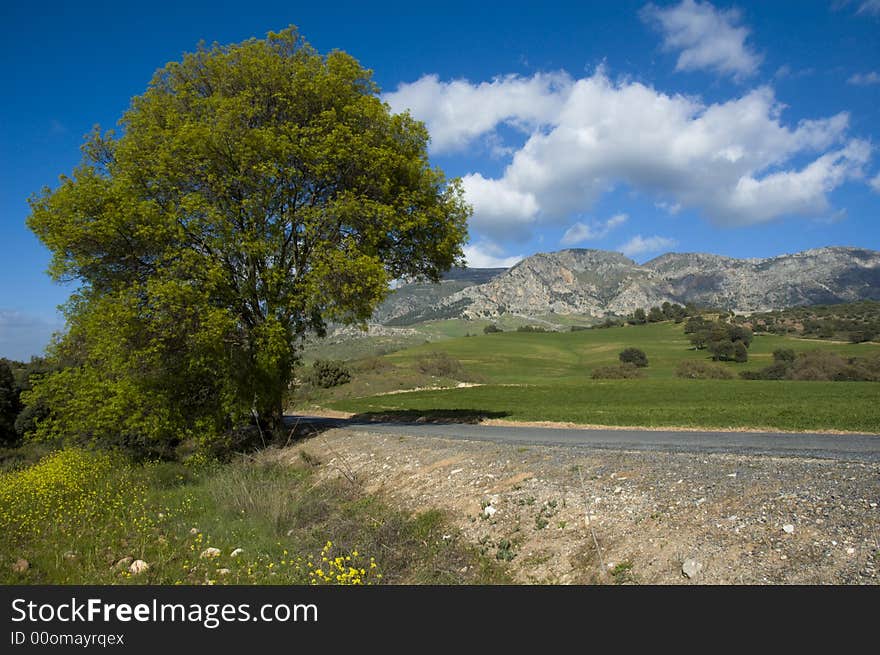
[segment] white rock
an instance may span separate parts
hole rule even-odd
[[[120,559],[111,567],[121,571],[127,569],[133,561],[133,558],[129,556]]]
[[[241,548],[236,548],[230,553],[230,557],[237,557],[243,553],[243,549]]]
[[[851,547],[850,547],[846,549],[846,551],[848,555],[852,555],[855,554],[855,548]]]
[[[230,574],[230,569],[226,568],[221,568],[217,570],[218,575],[225,576]]]
[[[221,551],[214,547],[210,547],[203,550],[200,554],[200,558],[205,559],[215,558],[221,556]]]
[[[141,559],[137,559],[132,562],[129,567],[129,572],[134,575],[138,575],[144,573],[149,570],[150,567],[148,563]]]
[[[190,532],[191,535],[195,535],[199,533],[199,532],[198,528],[194,527],[192,527],[189,532]]]
[[[488,517],[492,517],[497,511],[492,505],[487,505],[483,510],[483,512],[484,516]]]
[[[795,528],[793,524],[785,524],[782,528],[784,532],[788,534],[792,534],[793,533]]]
[[[689,579],[694,579],[700,574],[703,568],[703,564],[691,558],[684,560],[682,567],[682,574]]]

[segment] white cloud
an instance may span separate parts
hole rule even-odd
[[[514,265],[523,259],[523,255],[508,256],[504,256],[501,248],[495,244],[489,241],[482,241],[476,244],[469,244],[463,248],[467,265],[469,268],[508,268]]]
[[[867,14],[876,16],[880,16],[880,0],[863,0],[860,4],[859,8],[857,11],[858,14]]]
[[[648,253],[654,253],[673,248],[677,245],[677,241],[670,238],[659,236],[642,237],[641,235],[636,235],[617,249],[629,258]]]
[[[880,172],[875,177],[871,179],[869,183],[871,187],[875,192],[880,193]]]
[[[680,51],[676,66],[677,71],[690,71],[704,69],[730,75],[738,79],[754,74],[760,65],[761,59],[745,42],[750,30],[739,25],[741,15],[736,9],[718,10],[709,2],[702,3],[691,0],[683,0],[679,5],[663,8],[649,3],[640,12],[641,18],[662,33],[664,50]]]
[[[520,190],[499,180],[486,179],[479,173],[466,175],[462,179],[462,184],[467,200],[472,206],[478,224],[489,226],[501,226],[507,237],[523,236],[528,233],[535,220],[539,210],[538,201],[531,192]]]
[[[429,124],[432,152],[447,152],[462,149],[478,136],[493,131],[498,124],[505,123],[529,132],[557,115],[572,81],[566,73],[539,74],[526,78],[511,75],[476,84],[463,80],[440,82],[436,75],[427,75],[412,83],[399,85],[396,91],[387,93],[382,97],[396,113],[409,109],[415,117]]]
[[[880,84],[880,74],[874,71],[864,73],[857,73],[852,75],[846,82],[851,85],[866,86],[877,84]]]
[[[612,230],[626,222],[629,217],[625,214],[617,214],[605,221],[594,221],[588,224],[581,222],[576,223],[567,229],[560,241],[560,245],[571,246],[590,240],[594,240],[603,238],[609,234]]]
[[[527,107],[524,118],[504,110],[489,120],[483,113],[472,117],[453,107],[460,98],[468,108],[473,101],[463,82],[442,83],[432,76],[428,85],[410,84],[424,93],[413,106],[427,108],[425,115],[413,110],[415,117],[426,121],[432,135],[439,128],[445,144],[468,144],[484,138],[502,124],[533,125],[524,144],[514,152],[502,174],[493,179],[475,171],[462,178],[466,196],[475,211],[470,225],[482,235],[496,240],[526,237],[542,224],[571,224],[570,215],[587,212],[598,198],[622,184],[652,196],[672,213],[685,208],[696,210],[715,224],[734,226],[767,222],[786,215],[814,216],[828,213],[828,194],[849,178],[859,178],[872,150],[867,143],[847,136],[849,116],[846,112],[787,125],[782,118],[785,108],[768,85],[723,102],[707,105],[698,98],[670,95],[633,80],[611,81],[601,68],[589,76],[548,87],[542,80],[566,76],[504,77],[492,82],[492,94],[504,107]],[[461,119],[454,124],[433,110],[441,106]],[[543,106],[540,125],[535,120],[535,106]],[[537,96],[533,104],[524,97],[527,89]],[[470,89],[477,94],[485,85],[473,84]],[[508,92],[516,100],[503,100]]]

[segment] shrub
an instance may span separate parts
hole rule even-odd
[[[724,339],[709,341],[707,348],[712,353],[712,357],[714,361],[723,360],[721,361],[733,360],[735,356],[735,347],[733,342],[729,340]]]
[[[645,352],[637,348],[630,347],[619,353],[619,359],[624,364],[632,364],[637,367],[648,367],[648,359]]]
[[[773,356],[774,362],[778,362],[789,363],[794,362],[796,357],[794,350],[790,349],[778,349],[773,352]]]
[[[425,374],[440,377],[455,378],[463,374],[463,369],[460,361],[441,351],[428,354],[423,356],[418,359],[416,365],[418,370]]]
[[[503,332],[503,329],[499,328],[495,323],[485,326],[483,329],[484,334],[488,334],[499,333]]]
[[[629,379],[642,377],[642,371],[635,365],[631,363],[623,363],[621,364],[598,367],[594,369],[591,375],[592,379]]]
[[[350,382],[351,378],[350,371],[342,362],[329,360],[316,360],[313,364],[311,370],[306,379],[311,385],[323,388],[330,388]]]
[[[723,366],[701,361],[687,360],[679,363],[676,369],[676,376],[689,379],[733,379],[733,373]]]
[[[847,359],[834,352],[817,350],[798,354],[793,360],[779,360],[774,352],[775,363],[759,371],[745,372],[740,375],[745,379],[777,380],[782,379],[812,381],[880,381],[880,356]],[[786,353],[780,357],[787,357]]]
[[[550,331],[544,327],[532,325],[526,325],[517,327],[516,332],[536,333],[546,333]]]
[[[374,356],[363,359],[357,363],[357,370],[361,372],[378,372],[389,371],[395,368],[394,364],[386,359],[378,356]]]
[[[745,343],[741,341],[735,341],[734,344],[733,360],[739,363],[743,363],[748,361],[748,353],[747,348]]]

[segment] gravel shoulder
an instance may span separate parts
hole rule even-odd
[[[880,553],[880,464],[786,457],[594,450],[577,446],[534,446],[358,432],[333,428],[273,454],[282,461],[299,462],[303,451],[317,458],[319,477],[355,476],[368,491],[381,493],[391,502],[412,512],[441,507],[471,544],[505,563],[515,580],[521,583],[579,584],[602,583],[682,584],[876,584]]]

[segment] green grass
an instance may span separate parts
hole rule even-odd
[[[464,415],[493,415],[511,420],[570,422],[585,424],[659,427],[772,428],[783,430],[835,430],[880,432],[880,386],[876,383],[844,382],[786,382],[774,381],[653,379],[649,380],[586,380],[581,384],[561,384],[514,387],[491,385],[461,389],[417,392],[334,402],[332,406],[340,410],[358,413],[392,414],[400,412],[429,416],[457,411]]]
[[[340,410],[361,413],[423,413],[501,414],[512,420],[531,421],[541,420],[610,425],[679,426],[731,428],[774,428],[784,430],[842,430],[880,432],[880,384],[863,382],[812,382],[724,380],[685,380],[675,377],[675,367],[684,360],[709,360],[707,352],[692,349],[681,324],[666,322],[641,326],[558,333],[529,333],[509,332],[421,344],[380,358],[391,367],[378,374],[355,375],[355,381],[312,400],[318,404]],[[880,344],[827,343],[772,335],[757,335],[750,348],[747,364],[719,363],[734,373],[763,368],[771,363],[773,350],[786,347],[799,352],[819,349],[835,351],[845,356],[862,356],[880,353]],[[419,358],[439,350],[460,361],[466,373],[486,386],[384,395],[393,390],[430,386],[454,387],[458,381],[413,374]],[[593,368],[618,363],[618,352],[631,346],[643,349],[650,360],[643,379],[605,381],[589,379]]]
[[[365,583],[487,583],[508,581],[500,566],[466,545],[441,512],[430,508],[416,515],[393,509],[378,496],[365,493],[359,484],[344,480],[318,482],[314,471],[323,464],[308,456],[294,466],[244,459],[228,464],[211,464],[196,468],[172,462],[139,465],[106,453],[76,450],[56,452],[29,466],[0,474],[0,584],[311,584],[319,568],[325,576],[335,558],[341,556],[344,568],[352,565],[366,572],[360,576]],[[113,564],[126,557],[145,560],[150,570],[137,576]],[[30,562],[24,573],[12,569],[19,558]],[[200,557],[208,547],[221,551],[217,558]],[[231,556],[235,548],[242,548],[240,556]]]

